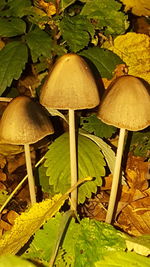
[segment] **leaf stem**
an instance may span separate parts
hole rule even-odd
[[[120,174],[121,164],[123,151],[125,135],[125,129],[121,128],[120,130],[118,144],[117,152],[116,157],[114,171],[112,184],[111,191],[110,195],[108,208],[106,217],[105,222],[107,223],[111,223],[113,217],[114,209],[115,206],[117,193],[119,180]]]

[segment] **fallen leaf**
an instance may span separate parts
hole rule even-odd
[[[150,4],[149,0],[121,0],[125,6],[125,11],[130,11],[134,14],[138,16],[150,16]]]
[[[116,37],[113,44],[106,41],[103,46],[108,49],[112,51],[118,55],[124,61],[128,68],[128,74],[131,75],[139,77],[144,79],[148,82],[150,82],[150,37],[144,34],[140,34],[132,32],[129,32],[129,33]]]

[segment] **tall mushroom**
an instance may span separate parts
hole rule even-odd
[[[97,116],[100,119],[105,123],[111,125],[118,127],[120,131],[117,152],[113,176],[113,180],[112,185],[109,202],[108,209],[105,222],[111,223],[114,211],[118,186],[123,151],[125,132],[126,130],[135,131],[142,130],[150,125],[150,94],[140,79],[129,75],[125,75],[127,76],[122,76],[117,79],[111,83],[104,96],[101,102]]]
[[[26,96],[20,96],[13,99],[8,105],[3,113],[0,124],[0,137],[3,143],[6,143],[18,145],[24,145],[25,154],[28,179],[31,202],[33,205],[36,201],[35,187],[32,169],[30,154],[30,150],[29,145],[35,143],[47,135],[54,133],[53,127],[51,123],[44,110],[40,104],[35,102],[30,98]]]
[[[71,53],[70,54],[66,54],[58,59],[54,65],[44,85],[41,90],[40,100],[41,104],[48,108],[65,110],[69,110],[69,125],[70,147],[70,158],[71,180],[71,185],[74,185],[77,181],[77,160],[76,149],[75,126],[75,110],[85,109],[89,108],[93,108],[99,104],[99,95],[96,83],[87,63],[79,56],[75,54]],[[71,195],[71,209],[76,211],[77,201],[77,190],[74,190]]]

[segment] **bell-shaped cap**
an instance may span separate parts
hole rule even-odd
[[[19,145],[30,144],[34,143],[38,141],[47,135],[51,134],[54,132],[53,127],[50,121],[43,108],[40,104],[35,102],[30,98],[26,96],[21,96],[14,98],[8,105],[3,113],[0,124],[0,138],[3,143],[6,143]]]
[[[66,54],[57,60],[48,76],[48,78],[44,84],[41,90],[40,100],[41,104],[48,108],[61,109],[65,109],[63,110],[70,109],[77,110],[81,109],[92,108],[98,105],[100,103],[98,89],[95,80],[91,71],[84,59],[79,56],[75,54]]]
[[[117,79],[111,83],[104,96],[101,102],[97,116],[100,119],[105,123],[115,126],[119,128],[124,128],[128,130],[135,131],[144,129],[150,125],[150,91],[146,88],[141,80],[135,77],[128,75],[122,76]]]

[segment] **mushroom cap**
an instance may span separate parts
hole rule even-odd
[[[144,129],[150,125],[150,92],[144,85],[141,80],[135,77],[128,75],[120,77],[110,84],[109,88],[106,91],[106,93],[103,98],[100,105],[97,116],[100,119],[105,123],[115,126],[119,128],[124,128],[128,130],[135,131]]]
[[[34,143],[38,141],[47,135],[54,133],[53,127],[50,121],[43,108],[40,104],[35,102],[30,98],[26,96],[21,96],[14,98],[8,105],[4,111],[1,119],[0,126],[0,138],[3,143],[6,143],[19,145],[30,144]]]
[[[58,59],[54,65],[48,76],[48,78],[44,84],[41,90],[40,100],[41,104],[48,108],[64,109],[64,110],[68,109],[72,109],[76,110],[81,109],[92,108],[98,105],[100,103],[98,89],[95,80],[91,71],[89,67],[85,61],[79,56],[75,54],[66,54]]]

